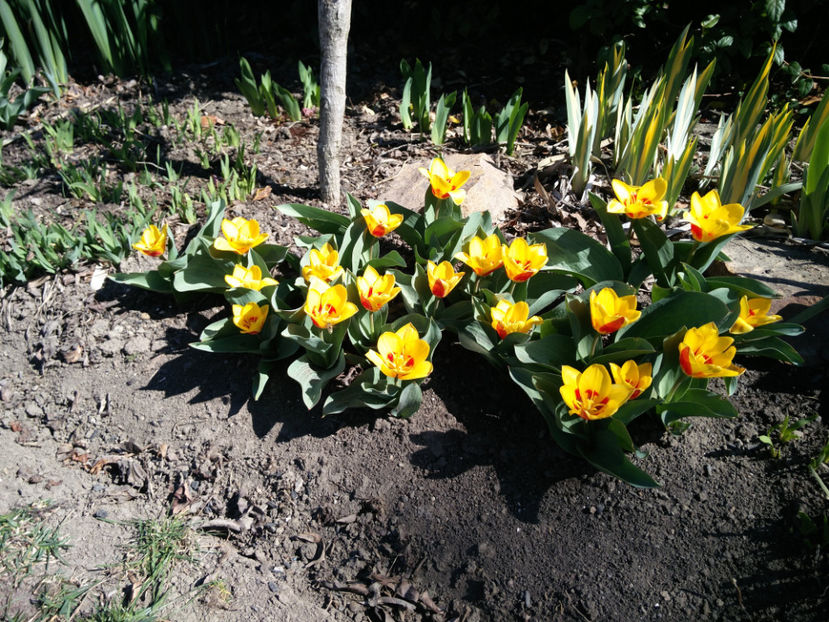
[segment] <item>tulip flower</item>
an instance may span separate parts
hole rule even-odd
[[[370,209],[361,209],[361,213],[365,220],[368,232],[373,236],[379,238],[384,236],[398,227],[403,221],[403,214],[391,214],[388,208],[385,204],[379,204]]]
[[[237,217],[232,220],[222,219],[221,230],[225,238],[217,238],[214,242],[214,248],[221,251],[230,251],[240,254],[245,254],[252,248],[264,242],[268,235],[267,233],[260,233],[259,227],[259,223],[254,219],[247,220],[241,217]]]
[[[731,327],[729,332],[733,334],[743,334],[752,331],[754,328],[779,321],[783,318],[778,315],[768,315],[772,300],[765,298],[754,298],[748,299],[748,296],[743,296],[740,301],[740,315]]]
[[[713,321],[700,327],[688,329],[682,341],[679,345],[679,359],[680,365],[685,374],[694,378],[728,377],[741,375],[746,370],[731,363],[736,353],[736,348],[732,346],[733,338],[719,336],[718,329]]]
[[[362,306],[370,312],[375,312],[380,309],[398,294],[402,290],[398,287],[395,287],[395,278],[393,274],[386,274],[381,277],[372,266],[367,266],[362,276],[356,278],[356,280]]]
[[[249,269],[240,264],[235,264],[232,274],[224,276],[225,281],[229,287],[236,288],[246,288],[258,291],[267,286],[273,286],[278,285],[278,281],[270,277],[262,278],[262,272],[259,266],[253,265]]]
[[[667,182],[660,177],[647,182],[642,186],[632,186],[616,179],[612,180],[612,185],[616,198],[610,200],[607,206],[607,212],[619,214],[625,213],[630,219],[640,219],[654,214],[661,221],[667,214],[668,206],[667,201],[662,200],[667,190]]]
[[[267,304],[259,306],[254,302],[249,302],[243,306],[238,304],[232,305],[233,322],[244,334],[257,334],[261,331],[268,314],[269,308]]]
[[[652,363],[645,363],[638,365],[634,360],[628,360],[621,367],[614,363],[610,363],[611,372],[614,380],[618,385],[627,387],[630,392],[628,399],[631,400],[636,398],[649,388],[652,382]]]
[[[354,315],[357,311],[357,306],[353,303],[349,302],[346,288],[342,285],[329,286],[321,281],[315,281],[308,289],[304,310],[318,328],[325,329],[344,321]]]
[[[326,243],[321,249],[311,249],[309,256],[309,264],[302,268],[302,275],[305,280],[310,283],[312,278],[315,277],[327,283],[331,283],[337,280],[345,272],[338,262],[338,252],[334,250],[330,243]]]
[[[709,242],[722,236],[750,229],[751,225],[740,225],[745,210],[741,205],[735,203],[722,205],[717,190],[712,190],[702,198],[697,191],[692,194],[690,202],[690,209],[685,216],[691,225],[691,232],[694,239],[699,242]]]
[[[641,312],[636,310],[637,301],[635,295],[621,296],[620,298],[612,288],[604,288],[597,294],[594,289],[590,294],[590,306],[591,320],[594,330],[603,335],[610,334],[635,321],[641,316]]]
[[[429,344],[424,340],[420,339],[416,329],[410,322],[395,332],[385,332],[378,338],[377,351],[371,349],[365,356],[379,368],[384,375],[402,380],[412,380],[422,378],[430,374],[433,369],[432,363],[427,360],[430,349]]]
[[[455,172],[448,168],[444,161],[440,158],[434,158],[431,163],[429,170],[421,167],[419,170],[423,175],[429,179],[433,195],[439,199],[446,199],[451,198],[456,205],[460,205],[465,198],[465,190],[459,188],[470,178],[470,171],[463,171]]]
[[[430,289],[434,296],[438,298],[444,298],[451,292],[464,276],[465,272],[456,272],[450,262],[446,261],[436,264],[432,261],[428,261],[427,266],[427,275]]]
[[[463,262],[472,269],[480,278],[488,275],[503,265],[502,243],[499,237],[495,234],[491,234],[484,239],[475,236],[470,239],[467,246],[468,252],[460,252],[455,255],[455,258]]]
[[[521,301],[513,304],[507,300],[503,299],[498,301],[497,305],[491,308],[490,312],[492,320],[491,326],[498,334],[501,339],[512,333],[528,333],[536,326],[542,323],[542,318],[538,316],[528,317],[529,313],[529,305],[525,302]]]
[[[150,257],[157,257],[163,254],[166,248],[168,233],[168,227],[165,223],[160,231],[155,225],[151,225],[144,230],[141,235],[139,241],[134,244],[133,248]]]
[[[564,364],[561,369],[563,383],[560,389],[560,393],[569,410],[570,414],[577,415],[583,419],[590,421],[611,417],[628,398],[630,391],[628,386],[612,383],[610,374],[602,364],[592,364],[583,373],[570,366]]]
[[[515,282],[525,282],[546,265],[548,258],[546,246],[544,243],[529,245],[524,238],[517,238],[508,246],[502,246],[502,257],[508,278]]]

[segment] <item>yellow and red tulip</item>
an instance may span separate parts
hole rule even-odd
[[[608,213],[625,214],[632,219],[638,219],[653,215],[662,220],[666,216],[668,208],[667,201],[662,200],[667,190],[667,182],[660,177],[647,182],[642,186],[632,186],[614,178],[612,185],[616,198],[610,200],[607,205]]]
[[[326,329],[348,319],[356,313],[358,309],[355,304],[348,301],[348,294],[344,285],[329,286],[321,281],[314,281],[308,290],[304,310],[317,328]]]
[[[491,326],[498,334],[501,339],[505,338],[509,334],[516,333],[528,333],[536,326],[543,322],[542,318],[538,316],[529,317],[529,306],[526,302],[520,301],[513,304],[507,300],[503,299],[498,301],[497,305],[491,308],[490,312],[492,320]]]
[[[377,351],[371,350],[366,354],[367,358],[379,368],[384,375],[402,380],[413,380],[425,377],[431,373],[433,366],[431,362],[427,360],[430,350],[429,344],[424,340],[420,339],[416,329],[410,322],[395,332],[385,332],[378,338]]]
[[[502,244],[500,239],[496,234],[492,234],[483,239],[475,236],[470,239],[467,246],[467,252],[460,252],[455,255],[455,258],[463,262],[473,270],[480,278],[488,275],[503,265],[503,261]]]
[[[268,304],[259,305],[254,302],[249,302],[243,306],[238,304],[232,305],[233,322],[244,334],[257,334],[261,331],[267,317],[269,309]]]
[[[743,296],[740,301],[740,314],[730,329],[729,333],[736,334],[743,334],[752,331],[754,328],[779,321],[783,318],[778,315],[769,315],[771,300],[766,298],[750,298]]]
[[[700,327],[688,329],[682,341],[679,345],[679,359],[680,365],[685,374],[694,378],[728,377],[741,375],[745,369],[733,364],[732,361],[736,353],[736,348],[732,346],[734,339],[729,337],[720,337],[714,321]]]
[[[356,280],[362,306],[369,311],[374,312],[378,311],[401,291],[400,287],[395,287],[395,278],[393,274],[387,274],[380,276],[376,270],[371,266],[367,266],[362,276],[356,278]]]
[[[365,220],[368,232],[373,236],[379,238],[384,236],[398,227],[403,221],[403,214],[391,214],[388,208],[385,204],[379,204],[370,209],[361,209],[361,213]]]
[[[321,249],[311,249],[309,253],[309,263],[302,268],[302,275],[305,280],[310,283],[312,278],[315,277],[327,283],[331,283],[337,280],[343,274],[344,270],[339,264],[339,256],[337,251],[332,247],[330,243],[326,243]]]
[[[278,281],[270,277],[262,278],[262,272],[259,266],[255,265],[247,268],[240,264],[236,264],[231,275],[225,275],[225,281],[229,287],[244,288],[258,291],[267,286],[273,286],[278,285]]]
[[[166,248],[168,233],[168,227],[165,223],[160,231],[156,225],[151,225],[143,231],[139,240],[133,246],[133,248],[150,257],[157,257],[163,254]]]
[[[508,246],[502,246],[502,257],[508,278],[515,282],[524,282],[533,276],[546,265],[548,257],[545,243],[540,243],[529,245],[524,238],[517,238]]]
[[[594,289],[590,294],[590,306],[591,320],[594,330],[603,335],[610,334],[635,321],[641,316],[641,312],[636,309],[636,295],[620,296],[611,288],[607,287],[597,293]]]
[[[583,373],[568,365],[562,366],[561,370],[563,383],[560,389],[561,396],[568,407],[570,414],[576,415],[588,421],[602,419],[610,417],[627,401],[630,391],[627,386],[613,383],[610,374],[602,364],[592,364]]]
[[[637,364],[634,360],[628,360],[621,366],[614,363],[610,363],[611,373],[616,384],[627,387],[630,392],[628,399],[632,400],[638,397],[652,385],[652,363]]]
[[[699,242],[709,242],[722,236],[750,229],[752,225],[743,225],[739,224],[743,217],[745,211],[742,205],[734,203],[723,205],[716,190],[712,190],[702,197],[697,191],[693,193],[690,200],[690,208],[685,217],[691,225],[691,232],[694,239]]]
[[[470,171],[463,171],[455,172],[448,168],[444,161],[440,158],[434,158],[430,165],[429,170],[421,167],[419,170],[423,175],[429,179],[433,195],[439,199],[446,199],[451,198],[456,205],[460,205],[465,198],[466,192],[461,188],[470,177]]]
[[[241,217],[237,217],[231,220],[225,219],[222,220],[221,228],[224,238],[217,238],[214,242],[214,248],[221,251],[230,251],[239,254],[245,254],[251,249],[264,242],[268,238],[268,233],[260,233],[259,224],[255,219],[248,220]]]
[[[451,292],[464,276],[465,272],[456,272],[454,268],[450,262],[446,261],[436,264],[432,261],[428,261],[427,266],[427,275],[430,289],[434,296],[438,298],[444,298]]]

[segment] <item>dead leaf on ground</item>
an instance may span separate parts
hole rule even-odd
[[[225,124],[224,120],[214,115],[202,115],[200,122],[202,128],[205,129],[209,128],[212,125],[220,126]]]
[[[272,188],[269,186],[265,186],[263,187],[257,188],[251,201],[257,201],[262,200],[270,196],[272,192]]]

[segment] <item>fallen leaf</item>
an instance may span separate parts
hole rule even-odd
[[[214,115],[205,115],[201,117],[200,123],[202,128],[205,129],[209,128],[212,125],[216,125],[220,126],[225,124],[224,120]]]
[[[266,187],[257,188],[252,199],[253,201],[257,201],[262,200],[270,196],[272,192],[272,188],[269,186],[264,186]]]

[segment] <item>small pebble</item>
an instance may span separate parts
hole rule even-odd
[[[276,594],[277,592],[278,594],[278,586],[275,582],[271,581],[268,582],[268,587],[271,592]]]
[[[93,517],[97,519],[105,519],[108,517],[108,513],[106,510],[102,509],[98,509],[93,513]]]

